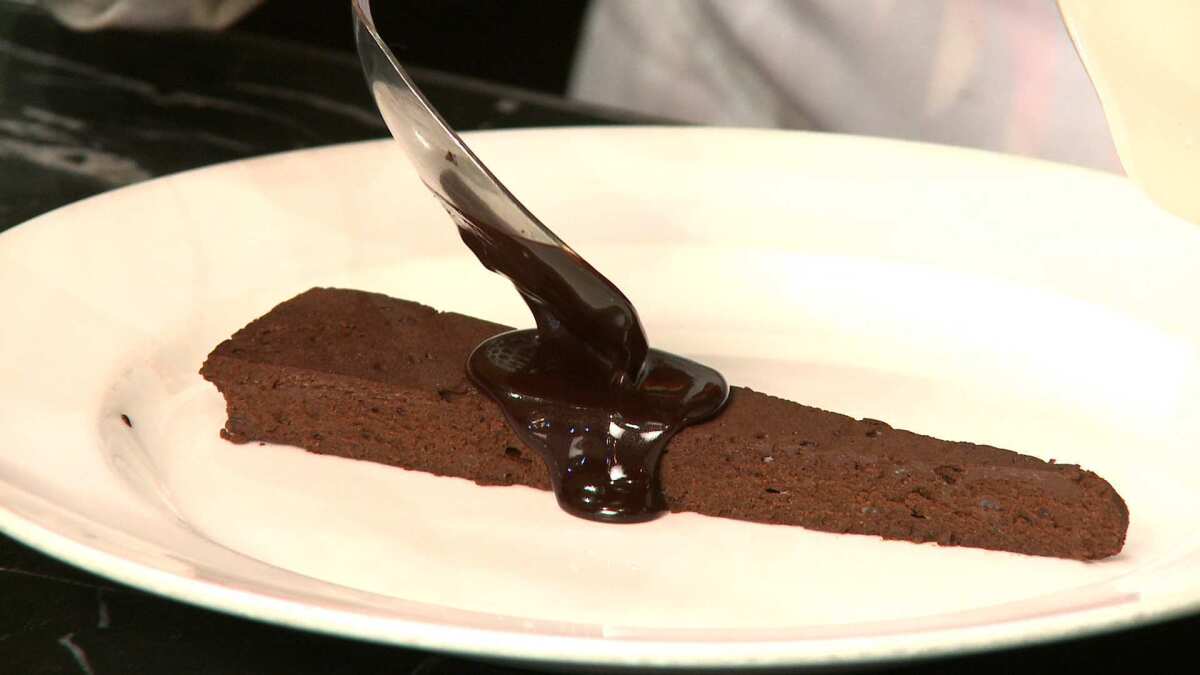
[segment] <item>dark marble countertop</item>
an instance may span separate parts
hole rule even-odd
[[[0,1],[0,230],[72,201],[147,178],[217,162],[283,150],[380,137],[386,132],[369,98],[353,55],[229,32],[220,34],[70,33],[23,4]],[[0,674],[79,673],[87,675],[240,675],[330,673],[521,673],[523,669],[300,632],[188,606],[109,581],[57,561],[0,534]],[[1148,653],[1181,656],[1200,630],[1200,618],[1190,617],[1117,633],[1000,652],[872,667],[872,672],[957,673],[1135,671]],[[416,71],[417,79],[451,124],[460,129],[646,122],[630,114],[575,104],[551,97],[431,71]]]
[[[144,34],[127,32],[76,33],[65,30],[38,12],[0,0],[0,226],[1,230],[71,201],[147,178],[214,163],[267,153],[387,136],[387,132],[366,88],[355,56],[339,52],[237,32]],[[414,76],[445,118],[458,130],[644,122],[647,118],[436,71],[413,68]]]

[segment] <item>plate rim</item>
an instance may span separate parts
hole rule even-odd
[[[424,621],[368,616],[345,610],[324,608],[173,573],[94,548],[26,519],[0,504],[0,532],[40,551],[92,573],[162,597],[241,618],[328,635],[405,648],[415,648],[472,657],[552,664],[654,667],[778,667],[883,663],[962,655],[1083,638],[1161,623],[1200,611],[1200,598],[1157,599],[1133,614],[1119,606],[1060,613],[1036,619],[1020,619],[973,626],[855,638],[711,641],[622,639],[604,636],[578,637],[448,625]],[[828,650],[829,645],[859,646],[859,650]],[[947,634],[955,635],[956,640],[929,640]],[[1062,626],[1064,616],[1078,620]]]
[[[1083,609],[1033,619],[1025,618],[983,625],[927,630],[923,636],[901,633],[873,637],[759,640],[716,642],[549,635],[388,617],[374,617],[342,609],[315,607],[300,601],[272,597],[246,589],[188,577],[110,553],[54,531],[0,504],[0,530],[17,541],[88,571],[144,591],[203,608],[253,620],[371,642],[485,658],[553,664],[692,667],[849,665],[957,655],[1079,638],[1163,622],[1200,611],[1200,594],[1189,598],[1187,593],[1161,594],[1148,601],[1142,598],[1130,609],[1122,607]],[[836,143],[903,147],[912,151],[964,157],[966,161],[995,161],[1033,166],[1038,170],[1071,171],[1124,181],[1122,177],[1097,170],[975,149],[876,137],[732,127],[575,127],[474,131],[464,137],[596,133],[623,136],[642,134],[756,134],[818,137]],[[160,181],[186,180],[191,174],[258,162],[269,163],[289,155],[322,153],[391,143],[388,138],[274,153],[206,166],[158,177],[58,207],[0,233],[0,247],[12,239],[10,232],[24,232],[71,209],[86,208],[91,200],[106,199],[116,192],[132,193]],[[954,640],[929,640],[930,636],[954,635]],[[832,645],[851,649],[828,649]]]

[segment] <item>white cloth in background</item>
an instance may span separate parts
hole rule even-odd
[[[570,90],[582,100],[634,109],[647,113],[707,124],[815,129],[930,141],[1016,153],[1116,171],[1121,170],[1098,100],[1052,0],[594,0],[588,15]]]
[[[229,26],[259,4],[263,0],[35,0],[63,23],[77,30],[91,30],[116,27],[149,29],[162,28],[193,28],[217,30]]]

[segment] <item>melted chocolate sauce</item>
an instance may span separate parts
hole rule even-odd
[[[486,267],[510,279],[532,311],[538,329],[508,332],[485,341],[470,355],[466,369],[474,382],[495,400],[522,441],[540,452],[548,467],[559,504],[575,516],[613,522],[637,522],[653,518],[666,508],[656,480],[659,458],[670,437],[684,426],[716,415],[728,397],[728,385],[715,369],[650,348],[633,305],[616,286],[569,248],[534,241],[502,227],[467,217],[450,203],[446,204],[464,241]],[[461,203],[466,196],[449,171],[442,178],[441,189]]]

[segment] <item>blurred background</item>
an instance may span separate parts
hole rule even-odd
[[[565,94],[589,0],[378,0],[371,5],[376,21],[396,52],[405,63],[556,94]],[[234,25],[233,30],[302,41],[310,44],[352,52],[355,47],[350,29],[349,3],[338,0],[267,0]]]
[[[564,0],[389,0],[374,2],[377,22],[401,60],[410,65],[636,112],[663,119],[718,125],[794,128],[894,137],[976,147],[1120,171],[1099,104],[1052,0],[925,0],[913,3],[890,0]],[[290,41],[352,54],[348,1],[336,0],[0,0],[44,7],[75,28],[209,29]]]
[[[402,60],[418,65],[687,122],[723,125],[798,128],[895,137],[971,146],[1121,171],[1099,104],[1052,0],[1001,0],[896,2],[892,0],[557,0],[548,3],[529,0],[401,0],[376,3],[380,25]],[[353,49],[344,25],[345,3],[285,3],[274,0],[255,9],[235,27],[252,32],[291,37],[341,49]]]

